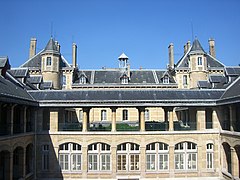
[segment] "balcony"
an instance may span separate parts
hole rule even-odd
[[[145,122],[145,130],[148,131],[168,131],[169,123],[167,122],[149,121],[147,122]]]
[[[76,122],[74,123],[59,123],[58,126],[59,131],[82,131],[82,123]]]
[[[196,122],[185,122],[178,120],[180,121],[174,121],[174,131],[186,131],[197,130]]]
[[[139,122],[137,121],[120,121],[122,122],[117,122],[116,125],[116,130],[119,131],[139,131]]]
[[[94,122],[89,124],[88,130],[91,131],[111,131],[112,125],[111,126],[111,121],[101,121],[99,122]]]

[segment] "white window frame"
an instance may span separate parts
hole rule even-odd
[[[197,166],[198,160],[197,158],[198,154],[197,150],[197,146],[195,143],[189,142],[182,142],[175,145],[174,157],[174,160],[175,170],[197,170]]]
[[[121,84],[128,84],[128,77],[126,76],[122,76],[121,79]]]
[[[147,108],[144,113],[144,115],[145,121],[149,121],[150,119],[150,112]]]
[[[203,66],[203,57],[199,56],[201,57],[197,57],[197,65],[199,66]]]
[[[106,121],[107,119],[107,110],[101,110],[101,121]]]
[[[47,57],[46,60],[46,66],[51,66],[52,64],[52,57]]]
[[[132,143],[122,143],[117,146],[117,171],[121,172],[122,171],[130,172],[135,171],[139,171],[140,169],[140,147],[138,144]]]
[[[213,143],[208,143],[206,146],[206,168],[210,170],[213,169],[214,169],[214,147]]]
[[[86,84],[86,77],[82,75],[83,76],[80,76],[79,80],[79,84]]]
[[[183,85],[185,85],[183,86],[188,85],[188,79],[187,75],[183,75]]]
[[[165,75],[163,78],[163,84],[169,84],[169,76]]]
[[[110,145],[103,143],[94,143],[89,145],[88,146],[88,171],[93,172],[98,171],[105,172],[107,171],[111,171],[111,149]]]
[[[81,145],[80,145],[76,143],[65,143],[60,145],[59,146],[59,158],[58,156],[60,166],[62,171],[74,172],[78,172],[82,170],[82,154]],[[74,156],[76,157],[74,162]]]
[[[127,109],[123,109],[122,114],[122,120],[124,121],[128,121],[128,110]]]
[[[150,161],[146,162],[146,170],[149,171],[154,171],[158,170],[161,171],[165,171],[169,170],[169,145],[161,142],[155,142],[157,143],[152,143],[147,145],[146,150],[146,159]],[[154,156],[155,158],[156,159],[152,160]],[[152,164],[149,164],[150,163]]]

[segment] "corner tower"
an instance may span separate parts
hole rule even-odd
[[[51,81],[54,89],[60,89],[60,59],[61,55],[55,42],[52,37],[51,37],[46,46],[44,50],[41,54],[41,68],[42,74],[44,81]]]

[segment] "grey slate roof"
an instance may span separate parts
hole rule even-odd
[[[52,81],[46,81],[41,84],[40,85],[40,89],[44,89],[42,90],[48,89],[52,89],[53,85]]]
[[[29,94],[25,89],[18,84],[17,80],[13,79],[15,78],[11,76],[12,75],[8,73],[6,74],[7,78],[6,80],[4,77],[0,76],[0,101],[5,102],[12,103],[27,104],[34,105],[38,104],[36,102]]]
[[[6,67],[5,66],[8,61],[8,57],[0,57],[0,68]]]
[[[66,105],[65,103],[69,104],[74,103],[80,106],[84,104],[84,106],[91,106],[91,104],[100,104],[101,107],[104,104],[111,104],[111,106],[118,106],[118,104],[124,103],[124,105],[131,104],[135,106],[139,103],[139,104],[144,105],[146,103],[150,103],[156,107],[156,103],[162,103],[163,106],[168,106],[170,102],[173,106],[185,106],[191,104],[197,104],[201,105],[209,103],[213,103],[222,96],[224,90],[123,90],[69,90],[62,91],[57,90],[55,91],[28,91],[32,96],[41,103],[48,105],[58,103],[62,106]]]
[[[222,95],[221,99],[228,99],[238,97],[240,98],[240,75],[226,90],[224,94]]]
[[[236,76],[240,75],[240,66],[235,66],[237,67],[226,67],[225,69],[226,75],[232,76]]]
[[[16,78],[23,78],[28,76],[28,69],[26,68],[14,68],[16,69],[7,70]]]
[[[198,81],[198,87],[202,89],[207,89],[211,87],[210,83],[207,81]]]
[[[209,81],[213,83],[217,83],[226,82],[226,78],[222,75],[210,75],[209,77]]]
[[[57,47],[53,38],[51,37],[46,46],[44,50],[45,53],[46,51],[49,52],[59,53],[57,49]]]
[[[219,61],[215,58],[205,52],[202,47],[200,43],[197,39],[195,39],[192,46],[191,47],[186,54],[184,54],[182,58],[176,63],[176,68],[189,68],[189,55],[194,54],[205,54],[207,61],[207,66],[209,69],[214,68],[224,68],[224,65]]]
[[[42,75],[34,75],[30,76],[27,80],[31,83],[34,84],[40,84],[41,83],[43,78],[42,79]]]

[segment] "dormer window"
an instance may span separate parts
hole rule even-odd
[[[81,76],[79,80],[79,83],[82,84],[86,84],[86,77],[85,76]]]
[[[197,60],[197,64],[200,66],[202,66],[202,57],[198,57]]]
[[[47,57],[46,65],[49,66],[51,66],[51,57]]]
[[[121,84],[128,84],[128,80],[129,82],[127,75],[123,75],[120,79],[121,80]]]
[[[169,84],[169,77],[165,75],[163,78],[163,84]]]

